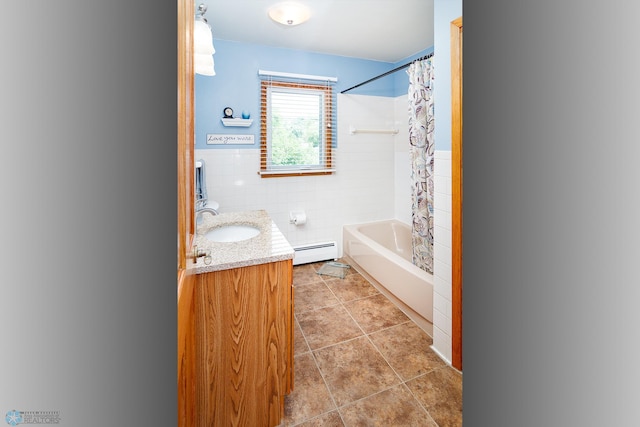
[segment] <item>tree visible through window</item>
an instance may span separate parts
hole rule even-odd
[[[331,87],[324,85],[304,84],[283,82],[263,81],[262,86],[261,149],[261,175],[266,176],[275,176],[309,174],[323,174],[332,173],[331,152],[333,137],[332,92]]]

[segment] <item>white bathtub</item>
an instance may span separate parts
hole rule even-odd
[[[353,261],[357,266],[373,279],[401,303],[409,308],[432,326],[433,318],[433,275],[415,266],[412,262],[411,226],[397,220],[386,220],[361,224],[347,225],[343,226],[343,249],[346,257]],[[402,310],[416,321],[412,314]]]

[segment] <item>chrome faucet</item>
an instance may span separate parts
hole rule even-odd
[[[209,207],[196,207],[196,223],[199,223],[201,218],[202,214],[207,212],[213,215],[219,215],[219,213],[216,209]]]

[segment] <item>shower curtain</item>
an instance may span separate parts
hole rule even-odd
[[[409,83],[408,97],[409,105],[409,129],[411,172],[412,228],[413,263],[420,268],[428,272],[433,273],[433,200],[434,190],[433,177],[434,155],[434,109],[432,92],[434,78],[432,61],[433,57],[414,62],[408,67]]]

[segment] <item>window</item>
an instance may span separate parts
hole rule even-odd
[[[333,87],[328,84],[297,83],[269,80],[261,82],[261,158],[260,173],[262,177],[277,177],[295,175],[316,175],[333,173],[332,149],[335,142],[335,114]]]

